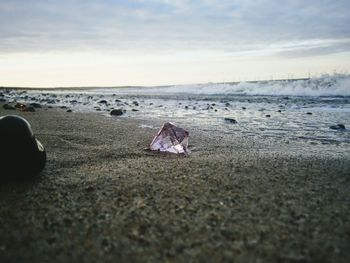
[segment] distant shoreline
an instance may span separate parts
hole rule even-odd
[[[81,86],[73,87],[75,86],[69,87],[18,87],[4,86],[0,86],[0,89],[8,89],[31,90],[84,90],[107,89],[116,89],[139,88],[158,88],[176,86],[196,85],[217,84],[223,84],[236,85],[240,83],[266,83],[272,81],[276,82],[295,81],[306,81],[312,79],[310,78],[298,78],[294,79],[287,79],[265,80],[244,81],[230,82],[217,82],[199,83],[185,84],[163,85],[148,86],[148,85],[143,86],[139,85],[115,86]]]

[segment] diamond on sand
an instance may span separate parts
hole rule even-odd
[[[168,122],[164,124],[153,139],[150,145],[150,149],[156,151],[167,152],[179,154],[183,153],[184,154],[189,154],[190,152],[188,146],[189,132],[183,129],[176,126],[172,122]]]

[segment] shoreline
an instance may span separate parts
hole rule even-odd
[[[68,113],[63,110],[43,108],[33,113],[4,111],[1,104],[0,114],[19,114],[30,122],[36,136],[45,146],[48,154],[48,161],[43,173],[32,181],[25,183],[0,185],[0,257],[7,262],[29,261],[138,262],[186,262],[190,260],[198,262],[219,262],[224,261],[247,262],[348,262],[350,258],[349,219],[349,185],[350,157],[345,148],[341,154],[326,152],[327,146],[303,144],[265,139],[258,141],[238,135],[214,133],[189,126],[190,136],[189,147],[192,152],[189,157],[145,151],[161,124],[161,120],[109,117],[93,113]],[[154,128],[139,127],[146,124]]]
[[[307,77],[303,78],[283,79],[258,80],[239,81],[219,82],[196,83],[171,84],[159,85],[133,85],[111,86],[82,86],[62,87],[58,87],[54,86],[50,87],[22,87],[0,86],[0,89],[5,89],[5,90],[9,89],[38,90],[51,90],[55,91],[64,90],[90,90],[97,89],[95,90],[103,89],[136,88],[156,88],[176,86],[197,85],[220,84],[225,84],[236,85],[243,82],[248,83],[264,83],[273,81],[276,82],[287,82],[300,81],[304,81],[312,79],[311,77]]]

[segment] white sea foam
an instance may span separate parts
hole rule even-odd
[[[335,75],[326,75],[316,78],[297,80],[283,80],[252,82],[228,83],[215,83],[191,85],[179,85],[163,87],[141,87],[102,89],[92,91],[94,92],[101,93],[138,94],[155,94],[159,95],[164,94],[198,94],[213,95],[217,94],[240,95],[269,95],[302,96],[350,96],[350,75],[343,75],[337,74]]]
[[[331,76],[325,75],[321,77],[304,80],[267,81],[255,82],[242,82],[235,84],[210,84],[174,86],[161,89],[153,90],[153,92],[166,93],[182,93],[205,94],[213,95],[214,94],[232,94],[255,95],[277,95],[300,96],[350,96],[350,76],[340,75]]]

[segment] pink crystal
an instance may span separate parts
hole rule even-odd
[[[172,122],[168,122],[163,124],[162,128],[161,128],[153,139],[150,145],[150,149],[156,151],[167,152],[179,154],[189,154],[190,152],[188,146],[189,132],[183,129],[176,126]]]

